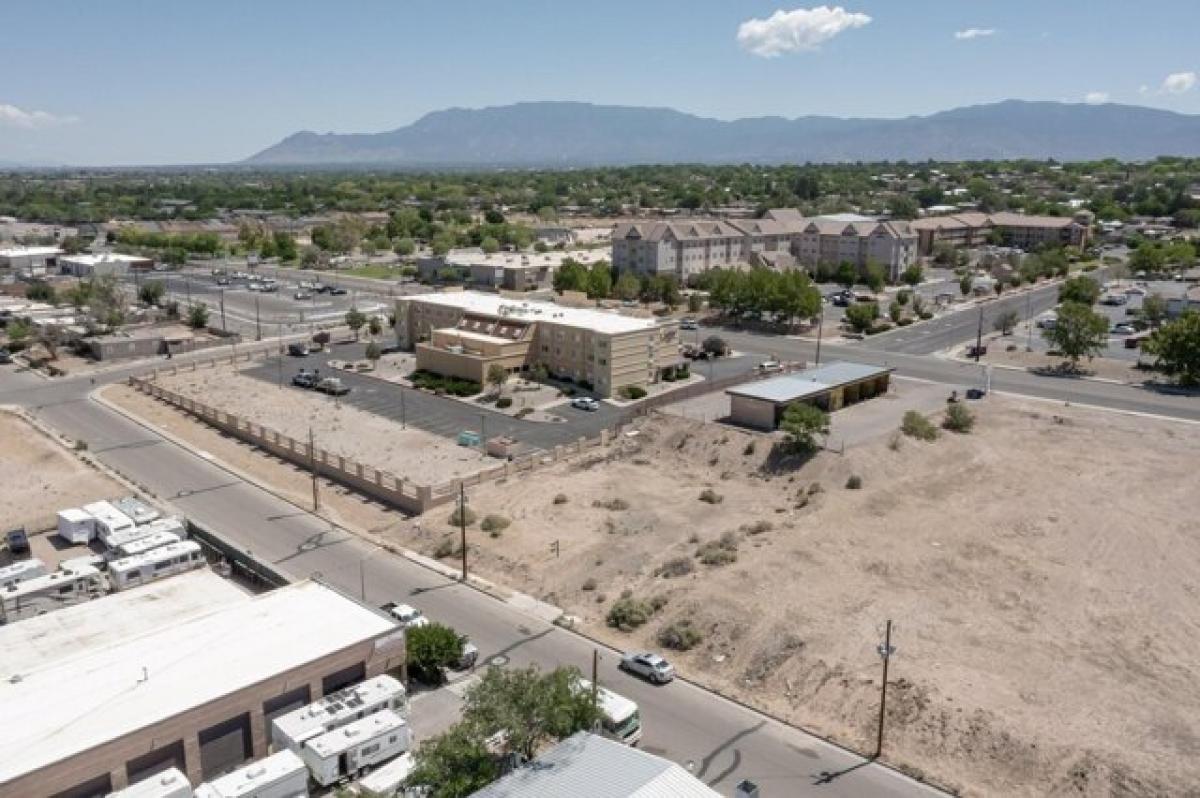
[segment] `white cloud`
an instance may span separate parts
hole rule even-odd
[[[1144,95],[1148,94],[1150,91],[1149,85],[1141,84],[1138,90],[1139,94]]]
[[[1109,93],[1101,91],[1092,91],[1087,93],[1084,98],[1084,102],[1088,104],[1101,104],[1109,102],[1110,97]]]
[[[769,58],[787,53],[817,50],[820,45],[847,30],[864,26],[871,22],[871,17],[863,13],[849,12],[839,6],[831,7],[823,5],[809,9],[799,8],[789,11],[778,10],[766,19],[753,18],[741,23],[737,33],[737,42],[744,49],[758,56]]]
[[[68,124],[77,121],[76,117],[66,116],[59,116],[42,111],[27,111],[13,105],[0,103],[0,127],[12,127],[32,130],[44,128],[62,124]]]
[[[1169,74],[1164,80],[1160,91],[1161,93],[1176,94],[1184,93],[1190,90],[1197,84],[1198,78],[1197,73],[1192,71],[1187,71]]]
[[[953,33],[956,40],[972,40],[978,38],[993,36],[997,31],[990,28],[970,28]]]

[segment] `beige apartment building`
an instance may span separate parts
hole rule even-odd
[[[416,351],[418,369],[484,383],[490,366],[498,363],[510,373],[522,373],[541,365],[553,376],[591,385],[596,394],[608,398],[627,385],[643,386],[658,381],[666,370],[682,365],[677,323],[624,315],[610,311],[566,307],[548,302],[528,301],[471,291],[458,291],[409,296],[396,300],[396,332],[399,345]]]
[[[978,247],[988,243],[995,233],[1002,245],[1030,251],[1045,246],[1066,246],[1087,247],[1090,240],[1091,216],[1086,212],[1069,217],[1036,216],[1010,212],[987,214],[979,212],[968,212],[942,216],[932,216],[910,223],[918,237],[918,250],[921,255],[932,255],[936,245],[942,243],[958,248]]]

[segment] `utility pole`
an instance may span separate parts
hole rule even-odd
[[[462,568],[462,580],[466,582],[468,574],[468,561],[466,534],[466,510],[465,487],[460,480],[460,502],[459,507],[461,546]]]
[[[895,648],[890,644],[892,622],[889,618],[886,623],[885,640],[877,649],[883,661],[883,679],[881,687],[881,699],[878,723],[877,744],[875,753],[872,758],[877,759],[882,755],[886,699],[886,690],[888,675],[888,666],[891,655],[895,652]]]
[[[319,511],[318,475],[316,462],[314,436],[312,428],[310,426],[309,431],[309,457],[312,476],[313,512]]]
[[[365,561],[366,557],[365,556],[359,561],[360,569],[360,600],[365,603],[366,599],[365,586]]]
[[[598,663],[599,655],[598,648],[593,648],[591,683],[591,691],[592,703],[594,708],[598,706]]]
[[[282,390],[283,386],[283,367],[282,369],[283,362],[282,339],[280,336],[276,355],[278,370],[278,385]]]
[[[1032,291],[1027,293],[1026,312],[1027,334],[1027,342],[1026,351],[1028,352],[1032,351],[1031,341],[1032,337],[1032,332],[1034,324],[1031,313],[1031,305]]]
[[[974,358],[976,363],[979,363],[981,354],[983,320],[983,307],[981,303],[979,310],[979,314],[977,334],[977,341],[975,349]]]
[[[219,299],[220,307],[222,331],[227,333],[225,304],[224,299],[224,287],[221,287]]]
[[[406,429],[406,408],[405,391],[401,386],[400,391],[400,405],[401,413],[402,429]]]
[[[256,329],[256,341],[261,341],[262,337],[260,314],[260,306],[259,297],[256,293],[255,298]]]
[[[818,333],[816,345],[815,361],[814,365],[819,367],[820,363],[821,342],[822,340],[824,309],[824,301],[822,298],[822,304],[818,322]]]
[[[481,427],[480,438],[481,442],[480,445],[482,454],[486,455],[486,414],[480,413]]]

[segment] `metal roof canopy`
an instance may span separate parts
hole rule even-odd
[[[780,403],[787,403],[824,393],[842,386],[890,374],[894,369],[890,367],[844,362],[835,362],[827,365],[727,389],[726,394]]]

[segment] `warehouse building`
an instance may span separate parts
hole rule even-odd
[[[571,379],[605,398],[613,395],[623,386],[656,383],[668,369],[674,370],[684,362],[680,350],[677,322],[624,315],[610,311],[566,307],[548,302],[517,300],[471,290],[407,296],[396,301],[396,333],[399,345],[416,350],[418,369],[484,383],[490,365],[499,364],[510,373],[526,372],[540,364],[554,377]]]
[[[22,798],[33,795],[72,798],[103,796],[173,767],[197,784],[267,755],[271,719],[370,676],[405,668],[403,633],[389,618],[320,583],[303,582],[253,597],[205,569],[0,628],[0,699],[4,720],[0,725],[0,798]]]
[[[106,276],[108,275],[123,276],[133,272],[148,272],[153,270],[154,262],[151,258],[115,253],[104,253],[99,255],[86,254],[63,256],[58,261],[63,273],[82,278]]]
[[[0,272],[15,273],[25,273],[35,275],[58,272],[58,259],[64,255],[64,251],[58,247],[15,246],[0,249]]]
[[[778,428],[784,412],[789,405],[801,402],[812,404],[827,412],[834,412],[848,405],[886,393],[889,387],[892,368],[844,362],[835,363],[765,380],[743,384],[727,390],[731,403],[730,419],[733,423],[764,430],[774,430]]]

